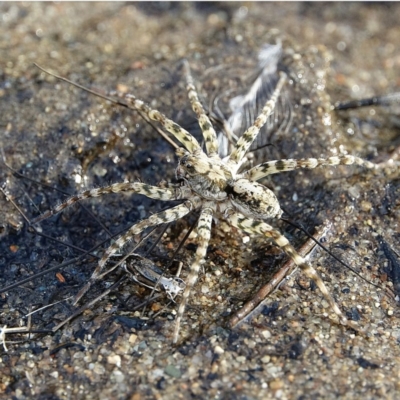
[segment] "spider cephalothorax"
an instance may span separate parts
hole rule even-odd
[[[109,271],[103,271],[109,258],[146,228],[178,220],[194,209],[200,209],[200,215],[197,227],[198,245],[194,259],[187,277],[177,315],[173,340],[178,340],[181,321],[192,287],[197,280],[201,265],[204,261],[211,234],[211,227],[213,216],[223,217],[233,226],[249,234],[255,234],[270,238],[290,257],[306,276],[314,281],[342,323],[357,328],[342,313],[317,272],[293,247],[281,233],[265,221],[281,217],[282,211],[274,193],[257,181],[268,175],[300,168],[313,168],[324,166],[357,164],[369,168],[376,168],[375,164],[356,157],[347,155],[324,158],[296,160],[292,159],[268,161],[238,174],[246,153],[274,109],[287,76],[281,72],[275,89],[259,115],[254,122],[243,134],[228,157],[221,159],[218,154],[218,143],[216,133],[198,98],[189,69],[188,63],[184,62],[189,100],[198,118],[205,145],[204,152],[198,141],[187,131],[158,111],[151,108],[133,95],[114,94],[122,100],[114,101],[127,107],[141,112],[151,119],[159,122],[184,148],[178,148],[176,152],[179,159],[175,176],[184,183],[179,187],[163,188],[136,182],[117,183],[110,186],[89,190],[75,196],[38,218],[35,222],[51,216],[72,204],[80,200],[105,194],[127,191],[163,201],[174,200],[184,200],[181,204],[161,212],[137,223],[115,241],[105,252],[88,283],[76,296],[75,303],[81,298],[93,282],[105,275]]]
[[[244,216],[254,217],[262,219],[279,218],[282,213],[277,199],[273,192],[258,182],[253,182],[246,178],[244,178],[240,175],[232,174],[225,162],[217,156],[210,158],[200,149],[196,150],[193,154],[188,152],[183,149],[179,148],[176,155],[180,156],[176,173],[177,178],[183,179],[188,186],[198,195],[203,199],[215,201],[218,209],[225,212],[234,211],[241,212]]]
[[[176,172],[177,178],[183,179],[188,186],[198,195],[205,199],[218,201],[225,200],[227,196],[227,187],[232,184],[233,178],[231,173],[217,156],[210,158],[199,147],[195,152],[191,153],[179,147],[176,152],[179,157],[178,166]]]

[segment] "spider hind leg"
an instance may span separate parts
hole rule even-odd
[[[334,313],[337,315],[341,324],[352,328],[357,331],[362,332],[362,331],[358,325],[347,319],[338,306],[335,300],[322,280],[322,279],[318,273],[294,248],[289,242],[287,238],[278,231],[266,223],[262,221],[255,220],[250,218],[242,217],[236,214],[233,214],[228,217],[229,222],[236,227],[248,233],[262,235],[273,239],[276,244],[289,256],[308,278],[312,280],[318,287]]]

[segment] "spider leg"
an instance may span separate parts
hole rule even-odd
[[[372,169],[379,168],[376,164],[355,156],[349,155],[345,155],[341,156],[334,156],[326,158],[312,158],[295,160],[297,159],[288,159],[276,160],[263,163],[256,166],[243,173],[243,177],[252,181],[256,181],[268,175],[302,168],[309,169],[313,169],[322,166],[351,165],[356,165]]]
[[[320,290],[334,312],[338,317],[342,325],[349,326],[357,331],[361,329],[355,324],[347,319],[339,308],[336,302],[328,290],[317,271],[299,254],[289,242],[287,238],[280,233],[280,232],[263,221],[255,220],[235,214],[233,214],[228,217],[229,222],[236,227],[250,234],[257,234],[272,238],[275,242],[295,263],[309,279],[313,280]]]
[[[204,261],[211,234],[211,229],[212,217],[214,210],[212,203],[206,203],[202,209],[197,228],[198,236],[198,247],[197,247],[195,259],[191,267],[190,272],[186,280],[186,286],[183,292],[181,301],[178,309],[173,338],[173,343],[177,343],[181,322],[190,293],[193,286],[197,281],[201,265]]]
[[[85,191],[70,198],[63,203],[48,211],[33,220],[32,225],[58,213],[68,207],[81,200],[89,198],[97,197],[104,194],[126,192],[130,192],[144,195],[150,198],[164,201],[182,199],[188,194],[184,192],[184,188],[173,189],[161,188],[138,182],[132,183],[128,182],[116,183],[106,187],[91,189]]]
[[[269,116],[273,113],[280,94],[287,77],[285,73],[281,72],[279,80],[276,87],[271,96],[254,122],[253,125],[248,128],[240,138],[236,144],[234,149],[230,155],[226,165],[231,168],[236,173],[238,169],[239,169],[244,156],[257,136],[260,130],[265,124]]]
[[[199,207],[202,201],[197,197],[194,198],[172,208],[153,215],[146,219],[139,222],[131,227],[126,233],[121,236],[110,246],[107,249],[100,260],[95,270],[86,285],[79,291],[74,300],[75,305],[91,286],[99,277],[109,258],[130,241],[133,240],[134,236],[140,233],[147,228],[158,225],[175,221],[183,217],[193,209]]]
[[[218,149],[218,145],[217,136],[212,124],[203,107],[199,99],[193,80],[190,70],[189,64],[187,60],[183,61],[186,77],[187,83],[186,87],[188,94],[189,99],[193,110],[196,114],[198,118],[198,122],[202,132],[205,141],[207,152],[209,157],[213,157],[217,156]]]
[[[188,151],[192,153],[196,150],[201,149],[201,147],[197,140],[187,131],[178,124],[173,121],[157,110],[153,109],[143,101],[138,99],[132,94],[125,94],[114,91],[109,93],[110,96],[124,99],[127,107],[134,110],[143,112],[149,119],[159,122],[163,128],[164,128],[176,138]]]

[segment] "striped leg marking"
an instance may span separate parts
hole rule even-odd
[[[194,198],[172,208],[153,215],[146,219],[132,226],[125,234],[121,236],[106,250],[93,274],[90,278],[88,283],[79,291],[74,300],[75,305],[91,286],[98,278],[106,264],[109,258],[125,245],[127,243],[133,240],[134,236],[140,233],[147,228],[158,225],[175,221],[183,217],[193,209],[199,206],[201,202],[199,198]]]
[[[348,326],[360,332],[360,328],[355,324],[347,319],[341,311],[316,270],[299,254],[297,252],[285,237],[280,232],[264,222],[251,219],[234,214],[228,217],[228,221],[233,225],[248,233],[263,235],[272,238],[275,242],[295,263],[309,279],[313,280],[320,290],[334,312],[338,317],[342,325]]]
[[[244,177],[252,181],[256,181],[268,175],[302,168],[309,169],[313,169],[322,166],[351,165],[356,165],[372,169],[379,168],[376,164],[351,155],[345,155],[341,156],[334,156],[326,158],[312,158],[295,160],[297,159],[285,159],[266,162],[256,166],[243,173]]]
[[[192,106],[193,111],[196,113],[198,120],[205,142],[208,155],[211,157],[216,155],[218,151],[218,145],[217,136],[212,124],[209,118],[206,114],[204,109],[199,99],[193,80],[187,60],[184,60],[184,66],[186,77],[187,83],[186,87],[188,94],[189,99]]]
[[[198,247],[197,247],[195,259],[191,267],[190,272],[186,280],[186,287],[182,295],[181,303],[180,303],[175,324],[173,339],[173,343],[177,343],[179,335],[180,325],[191,290],[198,278],[200,268],[205,259],[207,249],[211,234],[211,229],[213,210],[213,208],[206,207],[202,209],[197,228],[198,238]]]
[[[268,118],[273,112],[280,94],[283,86],[286,81],[286,74],[281,71],[279,81],[270,99],[266,103],[263,109],[260,114],[256,119],[253,125],[248,128],[241,137],[236,144],[234,149],[229,157],[227,164],[227,166],[237,172],[241,164],[243,158],[246,153],[253,142],[257,136],[260,130],[265,124]]]
[[[131,183],[127,182],[122,183],[116,183],[106,187],[91,189],[85,191],[70,198],[63,203],[48,211],[32,221],[32,225],[58,213],[77,202],[84,199],[98,197],[105,194],[124,192],[131,192],[137,194],[141,194],[153,199],[165,201],[178,199],[176,191],[171,189],[161,188],[138,182]]]
[[[163,127],[179,141],[189,152],[193,152],[201,147],[197,140],[187,131],[178,124],[173,121],[157,110],[153,109],[141,100],[137,99],[134,95],[130,94],[125,94],[114,91],[108,94],[113,97],[121,98],[126,101],[126,106],[131,109],[143,112],[149,119],[159,122],[161,125]]]

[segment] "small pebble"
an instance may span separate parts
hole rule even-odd
[[[165,369],[164,372],[168,375],[175,378],[180,378],[181,374],[181,371],[179,369],[172,365],[168,365]]]
[[[271,337],[271,333],[269,332],[271,331],[265,330],[261,332],[261,334],[264,338],[265,339],[270,339]]]
[[[134,344],[135,343],[137,339],[137,335],[136,334],[132,334],[130,335],[128,340],[130,344]]]
[[[110,365],[111,364],[115,365],[119,367],[121,366],[121,357],[118,355],[114,354],[107,357],[107,361]]]
[[[267,355],[263,357],[262,356],[261,361],[262,363],[266,364],[270,362],[271,358],[269,355]]]
[[[283,386],[283,381],[279,379],[275,379],[277,380],[274,380],[269,383],[269,387],[273,390],[277,390],[282,388]]]

